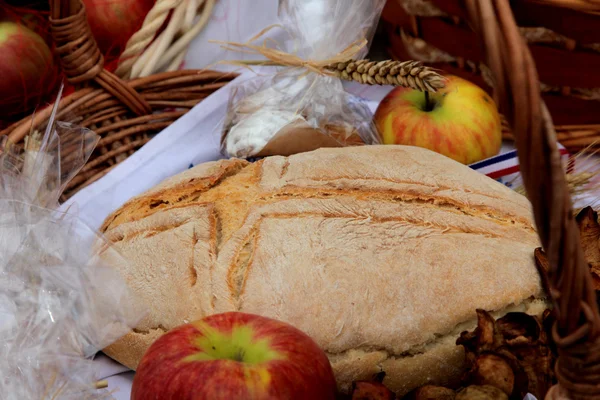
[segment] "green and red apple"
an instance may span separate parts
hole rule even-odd
[[[470,164],[497,155],[502,143],[501,119],[496,105],[490,96],[482,89],[473,83],[455,76],[448,76],[445,88],[428,95],[421,91],[402,87],[394,88],[382,101],[375,112],[374,121],[384,144],[398,144],[422,147],[442,154],[464,164]]]
[[[131,400],[223,400],[227,399],[246,400],[280,399],[297,400],[327,400],[335,398],[336,384],[330,363],[326,355],[310,337],[289,324],[257,315],[235,312],[211,315],[199,321],[170,330],[153,343],[143,356],[135,375],[131,395]]]
[[[0,104],[2,117],[14,117],[30,111],[42,102],[45,97],[53,90],[57,82],[58,73],[56,68],[51,50],[42,37],[22,24],[10,21],[0,21]]]

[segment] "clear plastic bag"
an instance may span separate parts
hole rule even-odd
[[[381,143],[368,107],[356,97],[346,93],[339,78],[301,68],[289,67],[280,69],[273,76],[259,77],[243,82],[232,89],[221,141],[221,150],[226,156],[244,158],[271,155],[287,155],[322,147],[331,147]],[[279,0],[279,15],[285,31],[292,37],[286,44],[286,51],[306,60],[329,60],[361,40],[371,41],[385,0]],[[365,45],[353,58],[364,58],[368,50]]]
[[[107,389],[96,389],[96,379],[92,359],[96,353],[129,331],[144,315],[142,306],[137,303],[116,271],[100,262],[96,253],[90,253],[94,243],[101,239],[74,215],[57,211],[59,198],[66,185],[85,163],[100,138],[94,133],[69,124],[51,124],[44,135],[36,134],[30,135],[24,147],[16,146],[3,137],[0,144],[0,399],[96,399],[113,398]]]

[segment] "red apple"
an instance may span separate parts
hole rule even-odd
[[[51,50],[44,40],[37,34],[23,25],[10,21],[2,21],[0,27],[0,116],[9,118],[16,115],[28,112],[53,90],[57,81],[57,72]]]
[[[42,37],[47,44],[52,43],[52,37],[50,31],[50,23],[48,17],[48,13],[44,11],[44,7],[48,7],[48,0],[20,0],[13,5],[9,4],[0,5],[0,20],[5,21],[11,21],[23,26],[33,31]],[[2,0],[0,0],[0,4],[2,4]]]
[[[437,152],[465,164],[470,164],[495,155],[499,152],[502,143],[501,122],[497,107],[489,95],[478,86],[468,81],[455,76],[449,76],[446,87],[436,93],[430,93],[428,103],[424,92],[408,88],[400,87],[394,89],[383,99],[375,113],[374,120],[384,144],[399,144],[423,147]]]
[[[103,54],[118,54],[124,50],[127,42],[135,32],[140,29],[146,16],[155,3],[155,0],[82,0],[86,7],[87,17],[90,27],[99,47]]]
[[[212,315],[199,321],[181,326],[169,331],[153,343],[140,361],[133,383],[131,400],[159,399],[164,400],[254,400],[271,399],[305,400],[335,399],[336,384],[330,364],[325,354],[310,337],[288,324],[261,316],[236,312]]]

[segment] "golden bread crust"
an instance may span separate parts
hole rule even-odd
[[[531,299],[543,296],[532,253],[539,244],[526,198],[463,165],[425,149],[401,146],[365,146],[341,149],[329,148],[287,157],[272,157],[252,164],[239,160],[224,160],[200,165],[168,180],[143,195],[134,198],[107,219],[102,231],[129,263],[116,265],[132,288],[147,304],[150,312],[135,330],[105,350],[108,355],[134,369],[146,348],[164,331],[213,313],[235,310],[281,319],[310,334],[329,355],[341,388],[347,390],[352,380],[366,378],[382,369],[387,372],[386,383],[401,395],[424,383],[446,383],[458,377],[462,360],[462,350],[454,344],[460,329],[474,328],[476,307],[502,314],[511,308],[537,313],[546,304]]]

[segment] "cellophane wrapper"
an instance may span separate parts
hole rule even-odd
[[[221,142],[222,153],[231,157],[249,158],[259,153],[279,132],[288,127],[313,128],[324,134],[329,135],[342,146],[350,145],[360,138],[360,144],[379,144],[380,140],[373,122],[371,110],[358,98],[346,92],[339,78],[307,71],[303,68],[277,68],[272,76],[261,76],[242,82],[232,89]],[[297,55],[304,60],[329,60],[361,39],[372,40],[385,0],[279,0],[279,16],[288,40],[280,44],[286,52]],[[369,50],[367,45],[352,58],[357,59],[364,58]]]
[[[3,137],[0,141],[0,399],[98,399],[113,398],[109,390],[96,388],[96,379],[92,359],[96,353],[129,331],[144,314],[143,308],[132,296],[118,273],[109,266],[102,264],[93,249],[94,242],[103,240],[82,222],[70,211],[65,213],[58,210],[60,196],[65,187],[85,163],[100,138],[91,131],[63,123],[58,123],[44,135],[31,134],[23,147],[16,146]]]

